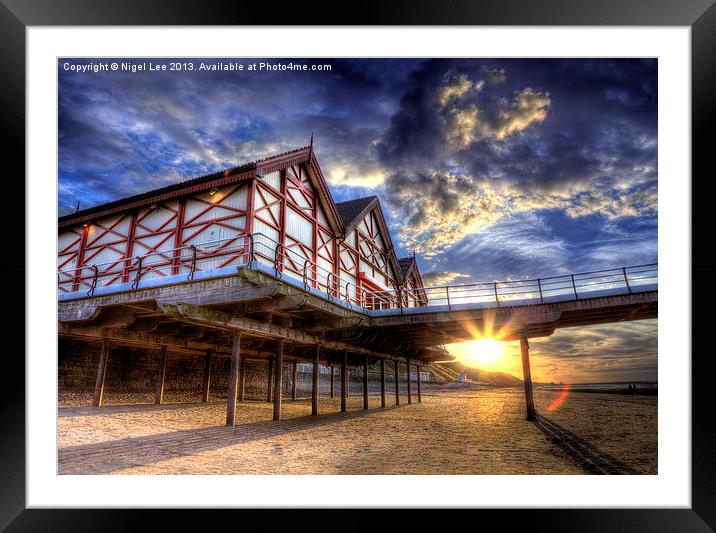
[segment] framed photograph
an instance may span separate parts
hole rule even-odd
[[[707,293],[692,292],[692,281],[714,274],[709,262],[697,260],[710,224],[692,222],[692,214],[708,213],[706,183],[690,178],[714,141],[708,120],[713,114],[716,9],[709,2],[655,3],[648,12],[629,1],[608,12],[602,6],[540,3],[540,10],[517,0],[510,5],[365,9],[350,26],[293,26],[304,17],[191,6],[114,10],[102,3],[90,12],[68,3],[7,2],[2,6],[3,64],[11,152],[20,153],[25,131],[25,366],[8,371],[18,389],[5,431],[2,525],[10,530],[88,530],[128,522],[138,508],[341,508],[528,509],[517,516],[534,527],[563,530],[708,531],[715,527],[709,366],[695,346],[709,313],[691,306]],[[23,279],[22,268],[10,267],[8,279]]]

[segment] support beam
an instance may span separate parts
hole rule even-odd
[[[318,402],[320,382],[319,381],[319,364],[320,346],[316,345],[314,353],[312,373],[312,410],[311,414],[314,416],[318,415]]]
[[[159,362],[159,373],[155,393],[155,404],[162,404],[165,380],[166,372],[167,350],[167,345],[162,345],[160,349]]]
[[[206,403],[209,399],[210,391],[210,378],[211,372],[212,354],[211,350],[207,350],[205,357],[204,372],[203,378],[202,395],[202,402]]]
[[[272,388],[273,378],[272,376],[274,360],[271,357],[268,361],[267,378],[267,397],[266,401],[271,404],[273,396],[272,393]]]
[[[408,404],[412,404],[411,387],[411,366],[410,362],[406,362],[407,376],[407,402]]]
[[[366,355],[364,359],[363,370],[363,409],[368,411],[369,405],[369,392],[368,385],[369,387],[368,376],[368,358]]]
[[[421,367],[422,366],[418,365],[416,366],[417,372],[417,397],[418,403],[421,403]]]
[[[232,354],[230,372],[228,386],[228,399],[226,425],[234,427],[235,423],[236,400],[237,394],[239,375],[239,370],[241,363],[241,352],[240,348],[241,334],[240,332],[235,332],[232,341]]]
[[[291,399],[294,400],[296,399],[297,377],[297,363],[294,361],[292,364],[292,374],[291,395]]]
[[[520,338],[520,343],[523,372],[523,377],[525,390],[527,410],[527,420],[537,420],[536,411],[534,406],[533,391],[529,359],[529,345],[527,337],[524,336]]]
[[[386,392],[385,383],[385,360],[380,358],[380,365],[381,395],[381,407],[386,407],[386,399],[385,390]]]
[[[330,398],[334,398],[335,381],[334,376],[335,372],[333,371],[335,370],[333,365],[331,365],[330,368]]]
[[[397,360],[394,360],[394,370],[395,392],[395,405],[400,405],[399,384],[399,364]]]
[[[281,419],[282,386],[283,368],[283,356],[284,340],[278,340],[277,343],[275,358],[274,383],[274,399],[273,420],[277,421]]]
[[[327,340],[320,336],[309,334],[299,330],[245,317],[240,317],[224,312],[204,307],[177,302],[158,301],[157,305],[168,318],[182,322],[229,330],[238,329],[250,335],[268,338],[279,339],[300,345],[311,345],[320,344],[326,349],[338,351],[348,350],[353,353],[367,355],[375,357],[389,357],[389,354],[377,352],[363,347],[338,341]]]
[[[98,407],[102,406],[106,372],[109,356],[109,342],[106,341],[102,341],[96,381],[94,392],[93,406]]]
[[[347,399],[349,382],[348,377],[347,351],[343,351],[341,362],[341,412],[347,411]]]
[[[241,363],[239,367],[239,372],[238,393],[237,402],[244,402],[245,390],[246,368],[246,357],[241,357]]]

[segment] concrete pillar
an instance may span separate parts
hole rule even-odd
[[[406,362],[407,376],[407,403],[410,404],[412,403],[411,390],[411,366],[410,362]]]
[[[368,386],[369,388],[368,373],[368,356],[365,356],[363,367],[364,372],[363,373],[363,409],[366,410],[369,408],[369,391]]]
[[[385,386],[385,363],[384,359],[380,359],[380,369],[381,391],[381,407],[386,407]]]
[[[521,337],[520,342],[521,354],[523,370],[523,377],[525,390],[527,410],[527,420],[536,420],[536,411],[534,406],[533,391],[529,359],[529,345],[527,337]]]
[[[167,351],[166,345],[162,345],[160,349],[159,362],[159,374],[155,392],[155,404],[161,404],[163,399],[163,395],[166,371]]]
[[[277,340],[277,348],[275,356],[274,383],[274,399],[273,420],[277,421],[281,419],[282,383],[283,367],[283,354],[284,340]]]
[[[227,409],[226,426],[235,426],[235,417],[239,372],[241,361],[240,343],[241,339],[241,333],[234,330],[232,341],[231,365],[228,383],[228,396]]]
[[[314,416],[318,415],[318,401],[320,385],[319,378],[320,378],[319,371],[319,364],[320,346],[316,344],[314,351],[312,375],[312,410],[311,414]]]
[[[418,365],[416,366],[417,372],[417,397],[418,403],[421,403],[421,367],[422,366]]]
[[[334,388],[335,390],[334,381],[334,367],[332,364],[330,367],[330,398],[334,398]]]
[[[296,399],[297,376],[297,363],[294,361],[292,364],[292,376],[291,395],[291,399],[294,400]]]
[[[272,376],[273,368],[273,358],[268,359],[268,366],[267,375],[268,373],[267,382],[267,397],[266,401],[271,404],[272,400],[272,386],[273,380]]]
[[[102,341],[99,361],[96,381],[93,400],[93,406],[98,407],[102,406],[106,372],[109,356],[109,343],[106,341]]]
[[[342,375],[341,376],[341,412],[347,411],[347,400],[349,381],[348,376],[347,353],[345,350],[342,355],[341,366]]]
[[[210,391],[210,384],[211,364],[212,354],[211,350],[207,350],[205,356],[204,373],[203,377],[202,394],[202,402],[208,402]]]
[[[246,366],[246,358],[241,358],[241,363],[239,367],[239,376],[238,387],[237,402],[244,402],[245,390]]]
[[[400,405],[399,384],[399,364],[397,360],[394,360],[394,370],[395,392],[395,405]]]

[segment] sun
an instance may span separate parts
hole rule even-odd
[[[463,362],[467,364],[471,363],[483,365],[490,365],[501,359],[504,354],[503,344],[492,338],[484,338],[466,342],[461,348]]]

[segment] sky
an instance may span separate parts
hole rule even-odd
[[[657,63],[655,59],[235,59],[150,59],[116,60],[58,60],[59,215],[74,212],[77,202],[85,208],[308,144],[313,133],[315,152],[337,202],[369,195],[379,195],[399,256],[415,253],[427,285],[528,278],[657,262]],[[534,379],[572,381],[656,380],[656,320],[560,331],[550,338],[532,341]],[[501,360],[501,368],[519,375],[514,347],[510,344]],[[244,70],[217,70],[218,66],[241,65]],[[101,64],[118,63],[118,70],[101,70]],[[306,70],[290,70],[288,65],[306,65]],[[145,68],[124,70],[122,63]],[[169,70],[178,62],[182,70]]]

